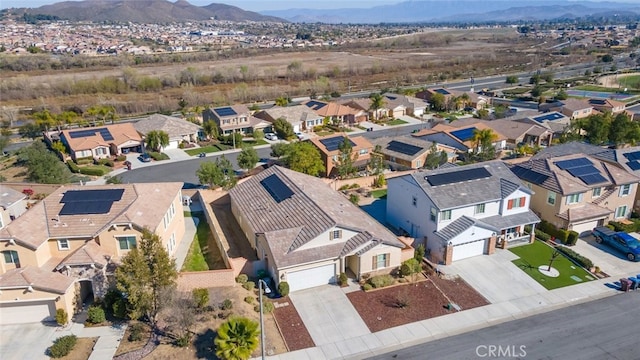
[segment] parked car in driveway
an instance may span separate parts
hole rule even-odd
[[[295,133],[296,137],[300,140],[304,140],[304,134],[303,134],[299,132]]]
[[[624,253],[630,261],[640,261],[640,241],[625,232],[616,232],[606,227],[598,227],[593,229],[592,234],[594,235],[596,242],[606,244]]]
[[[152,160],[151,156],[147,153],[142,153],[138,158],[140,161],[145,162],[150,162]]]
[[[269,140],[274,141],[278,140],[278,138],[276,134],[274,133],[264,133],[265,139]]]

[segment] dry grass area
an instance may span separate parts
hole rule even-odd
[[[215,332],[218,327],[228,316],[235,315],[250,318],[259,322],[259,313],[253,310],[257,300],[257,290],[249,291],[239,286],[234,287],[209,289],[211,310],[198,314],[196,324],[192,329],[194,334],[192,345],[186,348],[174,346],[169,338],[163,338],[162,343],[144,359],[155,359],[159,360],[215,358],[215,350],[214,346]],[[266,314],[264,319],[266,339],[266,351],[269,355],[287,352],[284,341],[277,328],[272,314]],[[220,310],[219,305],[226,299],[232,300],[234,306],[229,310]],[[248,304],[243,299],[248,296],[254,297],[254,304]],[[253,356],[258,357],[260,352],[259,347]],[[148,337],[141,342],[147,341]]]
[[[145,323],[141,323],[143,327],[142,335],[140,340],[136,341],[130,341],[129,338],[131,334],[131,325],[135,322],[130,322],[125,332],[117,350],[115,356],[123,354],[136,350],[143,348],[149,339],[151,335],[151,327]]]
[[[78,338],[76,344],[71,352],[66,356],[58,359],[60,360],[87,360],[91,354],[94,346],[98,338],[94,337],[92,338]]]
[[[3,157],[0,163],[0,176],[4,177],[6,182],[21,182],[25,181],[26,177],[26,168],[22,166],[16,166],[17,158],[15,155],[10,157]]]

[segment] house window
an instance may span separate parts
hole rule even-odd
[[[3,251],[4,259],[5,263],[8,264],[15,264],[18,268],[20,263],[19,258],[17,251],[9,250],[7,251]]]
[[[387,254],[380,254],[373,257],[373,270],[385,268],[389,266],[390,254],[386,253]]]
[[[555,205],[556,199],[556,193],[551,191],[548,191],[547,203],[551,205]]]
[[[116,237],[117,241],[119,242],[119,246],[120,250],[128,250],[132,249],[136,247],[136,237],[132,235],[130,236],[120,236]]]
[[[58,249],[61,250],[69,250],[70,248],[69,244],[68,239],[58,239],[57,241]]]
[[[451,218],[451,210],[446,210],[441,212],[441,220],[450,220]]]
[[[508,207],[506,207],[510,210],[511,209],[524,207],[526,203],[526,197],[519,197],[521,198],[512,199],[508,200]]]
[[[592,196],[593,198],[597,198],[597,197],[601,196],[601,189],[603,188],[597,187],[599,188],[594,188],[592,191]]]
[[[333,230],[330,235],[330,238],[331,240],[336,239],[341,239],[342,237],[342,230]]]
[[[631,184],[625,184],[620,187],[620,192],[619,196],[621,197],[629,195],[631,191]]]
[[[338,156],[336,155],[335,154],[332,158],[333,161],[336,162],[338,161]]]
[[[420,168],[422,165],[421,160],[416,160],[416,168]]]
[[[412,199],[412,205],[415,207],[417,207],[417,197],[413,196]]]
[[[628,206],[624,205],[616,208],[615,214],[615,218],[622,218],[626,217],[627,207]]]
[[[475,206],[474,213],[477,214],[484,214],[485,212],[485,204],[479,204]]]
[[[361,149],[360,151],[359,149],[359,154],[362,155],[367,154],[368,152],[368,150],[366,149]]]
[[[583,194],[581,193],[579,194],[572,194],[567,196],[566,204],[573,204],[581,202]]]
[[[437,213],[437,212],[436,208],[432,207],[431,206],[430,215],[430,220],[434,222],[436,221]]]

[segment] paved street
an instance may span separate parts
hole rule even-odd
[[[429,342],[376,356],[371,359],[424,359],[453,360],[486,358],[555,359],[571,360],[608,359],[640,359],[640,348],[638,344],[638,334],[640,330],[640,293],[635,292],[615,296],[502,324],[456,336]],[[490,346],[495,346],[493,356],[490,352]],[[501,349],[502,353],[498,356],[497,349]]]

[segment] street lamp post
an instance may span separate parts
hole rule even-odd
[[[261,358],[264,360],[265,358],[265,334],[264,330],[263,311],[263,302],[262,298],[263,290],[263,285],[264,283],[265,293],[269,294],[271,291],[267,285],[262,279],[258,279],[259,291],[259,303],[260,313],[259,311],[260,319],[261,342]]]

